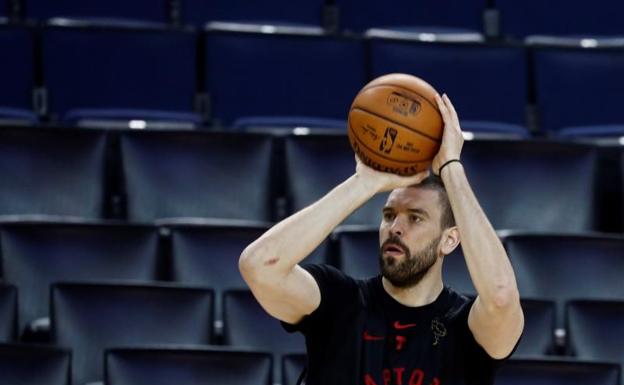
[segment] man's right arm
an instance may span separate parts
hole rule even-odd
[[[318,307],[321,300],[320,290],[312,275],[298,265],[306,257],[329,235],[333,229],[354,211],[378,192],[418,183],[427,177],[428,173],[424,172],[411,177],[401,177],[372,170],[357,161],[357,169],[355,174],[336,187],[321,199],[277,224],[245,249],[239,259],[239,268],[244,279],[263,308],[272,316],[287,323],[295,324]]]

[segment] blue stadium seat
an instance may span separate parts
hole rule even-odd
[[[300,333],[292,334],[287,333],[281,326],[279,321],[266,313],[249,290],[227,290],[223,296],[224,336],[224,344],[235,347],[247,347],[272,352],[274,356],[274,368],[273,375],[276,379],[281,377],[281,355],[291,353],[300,353],[305,351],[304,337]]]
[[[371,0],[360,1],[356,0],[337,0],[336,2],[339,7],[341,28],[354,31],[363,31],[369,28],[378,27],[410,27],[419,26],[452,28],[476,31],[481,31],[483,27],[483,13],[486,7],[486,0],[426,0],[414,1],[404,0],[387,3]]]
[[[182,345],[197,345],[210,343],[212,322],[213,294],[210,289],[191,288],[168,285],[149,286],[105,284],[80,284],[66,283],[53,285],[51,292],[52,336],[55,345],[72,348],[72,384],[77,385],[103,380],[103,372],[104,350],[109,348],[155,344]]]
[[[70,385],[70,374],[71,354],[70,350],[57,347],[39,345],[11,344],[0,344],[0,377],[3,384],[36,385]]]
[[[535,68],[536,92],[542,130],[557,136],[568,137],[611,137],[624,135],[624,113],[618,103],[619,98],[624,92],[624,49],[612,49],[596,50],[581,48],[536,47],[533,57],[533,64]]]
[[[42,0],[27,0],[25,12],[28,18],[32,18],[42,20],[58,17],[88,19],[109,19],[138,20],[158,22],[169,22],[170,5],[168,0],[135,0],[131,1],[115,0],[97,0],[93,1],[69,0],[57,0],[53,2]]]
[[[514,267],[519,289],[523,296],[531,298],[540,298],[554,300],[557,305],[557,327],[563,327],[565,302],[575,298],[594,299],[620,299],[624,297],[624,283],[620,273],[624,267],[624,237],[601,235],[555,235],[528,233],[517,233],[504,236],[503,241]],[[579,284],[580,279],[583,284]]]
[[[624,364],[624,328],[624,302],[621,295],[619,301],[600,301],[578,300],[569,302],[566,307],[566,315],[567,335],[570,349],[578,358],[591,360],[614,361]]]
[[[210,27],[206,29],[205,52],[205,88],[210,95],[212,118],[225,126],[232,126],[238,118],[279,116],[302,119],[298,125],[306,125],[306,117],[315,118],[346,119],[349,107],[354,97],[365,82],[364,47],[360,39],[324,35],[318,31],[310,32],[282,31],[277,28],[273,33],[232,31],[222,28]]]
[[[184,225],[180,224],[170,226],[172,250],[172,280],[185,284],[196,284],[210,287],[215,290],[215,317],[219,328],[222,320],[221,307],[221,295],[226,289],[247,288],[238,268],[238,259],[243,250],[269,229],[267,224],[250,223],[230,224],[213,221],[213,224],[194,224]],[[305,261],[323,263],[326,261],[329,247],[326,241]]]
[[[598,385],[619,385],[620,369],[619,365],[612,363],[590,362],[567,359],[511,359],[502,366],[497,375],[496,380],[496,385],[525,385],[529,384],[552,385],[583,385],[587,384]]]
[[[576,232],[593,231],[597,230],[597,210],[593,203],[596,195],[595,175],[597,166],[597,156],[595,148],[591,146],[571,143],[540,141],[481,141],[473,140],[465,143],[462,155],[462,161],[474,192],[495,229],[499,230],[506,229],[540,231]]]
[[[220,348],[164,348],[121,348],[108,350],[105,354],[105,376],[107,385],[168,385],[174,383],[182,383],[186,385],[222,384],[233,385],[272,385],[272,356],[268,353]]]
[[[34,39],[33,32],[26,27],[0,23],[0,50],[2,57],[0,64],[0,100],[0,123],[36,123],[38,119],[33,109],[34,73]]]
[[[282,385],[297,385],[300,377],[306,365],[307,361],[307,356],[304,354],[300,354],[295,353],[284,355],[282,359]]]
[[[554,339],[556,316],[556,305],[554,301],[524,298],[524,293],[521,291],[521,305],[524,313],[525,323],[522,337],[518,346],[514,354],[517,356],[535,356],[552,354],[556,348]]]
[[[2,255],[2,272],[5,280],[19,287],[19,304],[20,334],[26,329],[33,331],[38,327],[32,322],[38,320],[37,324],[45,330],[46,320],[39,320],[49,316],[49,288],[51,283],[62,281],[87,281],[113,279],[118,280],[153,281],[157,279],[157,248],[159,239],[157,227],[135,225],[39,223],[22,223],[0,226],[0,248]]]
[[[182,21],[199,27],[210,21],[221,21],[245,23],[274,24],[312,25],[321,26],[324,0],[308,0],[295,2],[284,0],[265,2],[259,2],[240,0],[213,0],[209,1],[197,0],[181,0],[181,11]]]
[[[522,1],[510,0],[495,0],[495,6],[500,11],[501,31],[503,35],[521,38],[530,35],[584,35],[593,36],[624,35],[624,27],[621,22],[620,16],[624,11],[624,5],[621,1],[605,0],[599,0],[590,4],[579,0],[526,0]]]
[[[0,284],[0,342],[10,342],[16,340],[17,312],[17,297],[18,295],[16,287],[12,285]]]
[[[529,137],[529,132],[525,125],[525,115],[527,103],[527,64],[525,48],[517,46],[490,45],[478,43],[442,43],[420,42],[401,39],[378,38],[371,35],[370,40],[371,69],[374,77],[396,72],[412,74],[422,78],[432,85],[440,94],[445,93],[451,98],[460,118],[463,130],[486,135],[498,135],[518,137]]]
[[[120,138],[127,199],[128,220],[147,222],[163,218],[192,217],[270,221],[272,200],[271,161],[273,147],[271,137],[263,135],[243,135],[192,131],[151,131],[123,133]]]
[[[290,203],[290,210],[294,212],[300,210],[319,199],[340,183],[355,173],[355,161],[354,154],[345,135],[318,135],[296,136],[292,135],[285,138],[285,155],[287,192]],[[385,194],[379,194],[345,220],[344,224],[371,225],[378,225],[381,220],[381,210],[386,199]]]
[[[193,31],[184,29],[167,29],[161,26],[143,23],[107,24],[74,21],[60,22],[46,26],[43,32],[42,45],[44,82],[48,90],[50,115],[54,118],[83,125],[96,125],[102,121],[127,121],[134,120],[182,125],[193,127],[201,122],[200,116],[194,112],[196,84],[196,36]]]
[[[23,128],[11,128],[7,127],[0,130],[0,212],[0,216],[28,215],[70,216],[86,218],[102,218],[105,213],[105,165],[107,138],[106,132],[94,130],[86,130]]]

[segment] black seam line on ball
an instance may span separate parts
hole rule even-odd
[[[427,134],[395,121],[389,118],[373,112],[362,108],[360,107],[354,107],[353,110],[359,110],[369,114],[388,121],[389,122],[402,127],[408,130],[418,134],[427,138],[437,143],[441,143],[439,142],[441,141]]]

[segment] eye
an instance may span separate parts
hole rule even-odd
[[[391,221],[393,220],[395,216],[394,213],[390,212],[384,212],[383,215],[383,219],[386,221]]]
[[[417,223],[421,221],[421,218],[416,215],[412,214],[409,217],[409,221],[412,223]]]

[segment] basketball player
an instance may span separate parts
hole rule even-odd
[[[245,249],[239,262],[241,273],[261,306],[290,332],[299,331],[305,335],[308,357],[307,369],[301,380],[308,385],[444,385],[449,384],[484,385],[493,383],[496,369],[513,352],[522,333],[524,320],[513,270],[503,247],[472,191],[460,160],[463,139],[457,115],[448,97],[435,97],[445,125],[441,146],[432,164],[433,176],[427,171],[408,178],[375,171],[356,160],[356,172],[318,201],[276,225]],[[299,265],[330,233],[343,220],[375,194],[391,190],[384,208],[379,231],[380,244],[379,257],[381,276],[357,281],[328,265]],[[441,272],[444,258],[460,244],[460,238],[469,274],[479,296],[469,299],[444,286]]]

